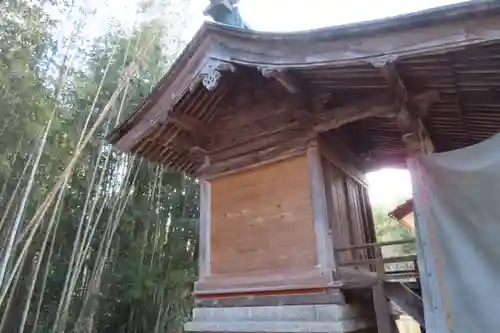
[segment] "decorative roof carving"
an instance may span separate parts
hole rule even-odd
[[[233,64],[223,61],[217,59],[209,58],[201,69],[198,75],[193,83],[190,88],[191,92],[200,82],[208,91],[212,91],[217,88],[221,78],[222,78],[222,72],[228,71],[233,72],[237,71]]]

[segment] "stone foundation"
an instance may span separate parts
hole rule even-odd
[[[193,320],[185,325],[185,331],[198,332],[250,332],[297,333],[301,332],[322,333],[330,332],[335,333],[353,332],[362,330],[371,326],[370,322],[366,320],[359,309],[349,305],[329,304],[325,305],[298,305],[276,306],[243,307],[223,308],[195,308],[193,314]]]

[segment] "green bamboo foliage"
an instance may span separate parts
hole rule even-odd
[[[0,333],[94,333],[159,333],[179,331],[192,310],[191,286],[196,277],[198,194],[198,184],[195,179],[114,151],[105,141],[105,136],[140,104],[166,71],[189,37],[186,23],[189,0],[152,0],[141,3],[136,14],[122,24],[111,21],[102,22],[103,7],[89,8],[85,0],[0,1]],[[396,229],[391,223],[381,223],[378,236],[382,237]]]
[[[57,1],[17,1],[0,3],[0,164],[0,332],[39,333],[58,332],[118,332],[128,333],[177,331],[189,315],[192,304],[190,293],[196,270],[198,184],[194,179],[113,151],[104,139],[108,133],[138,106],[165,72],[183,45],[178,32],[185,27],[177,15],[185,10],[183,2],[148,2],[139,7],[140,22],[124,27],[115,23],[103,24],[104,34],[89,37],[86,31],[96,12],[77,2]],[[159,7],[167,12],[159,19],[150,13],[158,12]],[[54,10],[65,15],[53,15]]]

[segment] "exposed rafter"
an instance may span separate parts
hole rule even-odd
[[[276,80],[282,84],[285,88],[287,90],[291,93],[295,94],[301,92],[302,90],[301,84],[297,78],[291,74],[284,68],[279,68],[267,67],[263,66],[259,68],[263,76],[267,78],[272,78]]]
[[[344,106],[329,110],[321,110],[316,105],[308,92],[307,84],[284,68],[260,67],[261,74],[267,78],[273,78],[282,84],[287,91],[294,95],[297,107],[294,111],[295,118],[308,128],[313,128],[317,132],[325,132],[342,126],[348,123],[370,117],[396,118],[403,133],[403,139],[412,150],[419,150],[420,143],[416,144],[416,133],[427,134],[419,117],[423,117],[430,105],[438,100],[438,93],[434,91],[427,91],[415,96],[410,97],[393,64],[389,64],[383,67],[382,71],[388,82],[392,92],[391,96],[380,96],[358,104]],[[427,150],[430,144],[426,142],[425,145]],[[417,129],[413,129],[416,125]]]
[[[301,79],[284,68],[260,67],[260,70],[263,76],[267,78],[272,78],[279,82],[287,91],[293,94],[293,98],[296,102],[296,107],[293,111],[295,118],[301,122],[301,124],[308,128],[312,128],[315,124],[314,111],[315,113],[315,106],[311,98],[307,84]]]
[[[207,149],[203,147],[203,142],[198,141],[191,133],[187,132],[180,132],[176,137],[172,145],[175,146],[182,151],[192,153],[190,154],[204,155],[209,153]]]
[[[336,68],[355,66],[365,63],[381,64],[389,59],[426,57],[435,54],[443,55],[449,52],[460,52],[466,46],[477,47],[481,44],[498,43],[500,27],[500,4],[494,1],[487,5],[473,2],[385,20],[319,30],[314,32],[286,34],[264,33],[233,28],[226,25],[205,24],[170,70],[168,74],[154,90],[133,116],[112,133],[108,140],[118,149],[125,152],[132,152],[146,158],[159,154],[163,155],[165,142],[171,142],[180,130],[171,124],[164,126],[158,122],[165,109],[183,110],[178,104],[185,98],[192,99],[196,95],[188,96],[203,82],[208,89],[216,90],[223,70],[234,70],[235,66],[254,67],[266,66],[275,68],[286,67],[298,70],[323,67]],[[414,118],[423,117],[417,113],[428,108],[424,106],[413,109],[409,108],[399,116],[399,123],[415,123]],[[293,111],[293,119],[307,127],[309,117],[305,111]],[[407,137],[420,137],[418,126],[416,131],[402,128]],[[446,140],[461,140],[458,135],[447,133]],[[482,137],[490,135],[492,131],[483,128],[478,135]],[[156,142],[152,138],[156,132],[160,133]],[[242,74],[236,74],[235,82],[242,78]],[[339,120],[332,120],[333,127],[337,126]],[[337,77],[346,83],[349,84],[347,78]],[[456,146],[446,144],[448,150]],[[399,160],[402,154],[394,152]]]
[[[437,101],[439,97],[437,93],[427,94],[426,98],[411,99],[410,101],[408,92],[397,70],[395,63],[391,62],[383,66],[381,69],[382,74],[387,81],[390,89],[396,101],[399,111],[396,117],[397,124],[402,133],[402,139],[406,146],[410,154],[415,154],[422,153],[427,154],[434,152],[434,146],[426,128],[423,123],[422,118],[426,113],[431,104]]]
[[[332,129],[338,128],[346,124],[371,117],[388,118],[395,118],[398,114],[400,109],[397,103],[389,93],[384,95],[376,96],[359,102],[328,109],[318,110],[313,117],[314,125],[313,131],[317,133],[327,132]],[[233,133],[233,135],[245,135],[244,142],[257,140],[261,137],[299,127],[301,122],[297,119],[286,122],[277,127],[276,125],[271,123],[267,124],[259,121],[262,115],[258,113],[250,113],[245,116],[245,122],[248,124],[255,124],[258,128],[257,132],[259,136],[249,138],[247,134],[241,132]],[[414,96],[410,97],[408,104],[414,107],[421,105],[429,105],[437,99],[437,92],[430,90]],[[207,139],[219,150],[226,149],[220,145],[217,139],[216,131],[221,129],[215,128],[216,123],[206,132],[211,134]],[[232,145],[240,141],[235,138],[233,138],[227,142]],[[287,121],[283,118],[278,118],[282,121]]]
[[[243,167],[247,165],[256,163],[285,154],[288,150],[297,152],[288,145],[297,145],[297,149],[302,149],[307,141],[315,137],[319,133],[326,132],[332,129],[340,127],[348,123],[371,117],[396,117],[401,110],[391,94],[383,95],[362,102],[320,111],[314,118],[315,125],[313,131],[300,125],[300,121],[296,119],[284,124],[280,128],[276,128],[274,123],[270,122],[263,127],[262,125],[254,125],[258,127],[257,135],[251,136],[245,135],[239,136],[241,132],[233,132],[232,137],[223,144],[213,138],[215,150],[205,152],[211,157],[212,165],[199,168],[197,173],[205,175],[215,174]],[[413,105],[429,104],[436,94],[431,90],[418,95],[410,97],[408,104]],[[259,114],[250,114],[246,121],[250,124],[256,124]],[[283,146],[287,148],[282,150]]]
[[[168,117],[168,120],[178,128],[191,133],[196,133],[202,131],[205,126],[205,124],[196,118],[183,113],[177,113]]]
[[[321,111],[317,116],[317,124],[315,127],[315,132],[325,132],[342,126],[349,123],[371,117],[388,118],[398,117],[401,109],[394,97],[388,95],[375,97],[362,102],[350,105],[338,107],[328,110]],[[427,91],[417,95],[409,97],[407,104],[413,107],[420,105],[426,105],[434,101],[437,95],[436,91]]]

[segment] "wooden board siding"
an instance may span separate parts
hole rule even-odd
[[[317,261],[314,229],[309,188],[309,184],[306,155],[302,155],[285,160],[211,180],[211,275],[230,274],[241,275],[248,272],[273,270],[310,269],[314,267]]]
[[[323,158],[323,168],[325,175],[325,187],[327,196],[329,220],[332,233],[334,247],[338,248],[366,244],[371,238],[371,219],[368,213],[369,208],[367,205],[365,193],[367,188],[340,170],[327,160]],[[367,250],[357,250],[353,251],[344,251],[338,254],[337,259],[341,262],[366,259],[368,255]]]
[[[350,220],[348,202],[345,190],[345,180],[346,176],[338,169],[326,160],[323,160],[323,169],[325,173],[325,186],[327,194],[328,210],[330,225],[332,232],[333,242],[334,246],[338,248],[350,245],[351,239]],[[343,252],[339,254],[338,258],[342,263],[348,260],[352,260],[352,256],[350,252]]]
[[[366,241],[364,224],[364,212],[362,196],[360,185],[356,182],[351,179],[347,178],[345,182],[350,211],[351,234],[350,245],[360,245],[365,244]],[[367,259],[366,250],[357,250],[352,254],[354,260],[360,260]]]

